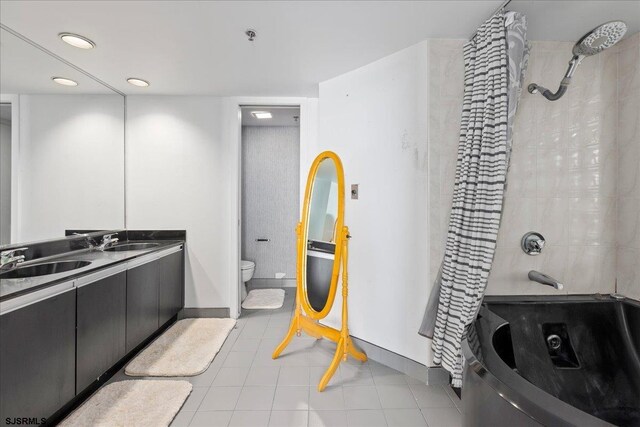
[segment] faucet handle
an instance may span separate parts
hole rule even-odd
[[[17,248],[11,249],[4,251],[3,250],[0,254],[2,257],[10,257],[15,256],[16,252],[23,252],[29,249],[28,247],[20,247],[22,248]],[[25,256],[23,255],[22,255],[23,257]]]
[[[529,255],[535,256],[540,254],[546,242],[544,237],[540,233],[534,232],[527,232],[523,237],[521,241],[521,247],[524,252]]]

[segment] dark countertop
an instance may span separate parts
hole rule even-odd
[[[0,279],[0,301],[4,301],[60,283],[74,279],[136,258],[184,244],[184,240],[132,240],[119,242],[118,245],[129,243],[158,243],[159,245],[151,248],[116,252],[84,249],[75,250],[54,256],[36,259],[23,263],[21,267],[47,262],[72,261],[91,261],[90,265],[73,270],[52,274],[25,278],[9,279]]]

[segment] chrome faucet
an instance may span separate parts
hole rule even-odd
[[[550,286],[558,290],[563,290],[563,284],[551,277],[547,275],[534,270],[530,270],[528,274],[529,280],[537,282],[544,285]]]
[[[113,236],[117,236],[117,233],[111,233],[113,234],[109,234],[103,235],[100,245],[97,246],[97,249],[103,251],[115,245],[119,240],[117,237],[113,237]]]
[[[18,255],[15,253],[27,251],[28,247],[22,247],[8,250],[0,252],[0,270],[8,270],[16,267],[20,263],[24,262],[25,258],[24,254]]]

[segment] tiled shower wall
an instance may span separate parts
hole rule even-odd
[[[618,62],[618,145],[619,149],[618,166],[618,234],[617,268],[618,292],[636,299],[640,299],[640,32],[624,40],[617,46]]]
[[[550,275],[565,283],[564,293],[614,293],[616,280],[616,233],[618,196],[617,181],[625,181],[618,174],[618,51],[612,48],[596,56],[585,59],[577,71],[567,94],[560,101],[551,102],[524,90],[515,122],[512,156],[503,216],[493,268],[487,290],[487,294],[558,294],[555,289],[529,281],[526,273],[533,268]],[[433,238],[430,245],[431,280],[435,279],[443,254],[454,180],[463,87],[462,40],[428,40],[429,86],[429,170],[431,214],[430,227]],[[565,72],[573,42],[533,42],[525,88],[532,81],[555,90]],[[543,233],[548,245],[540,256],[528,256],[520,250],[520,240],[525,233],[534,230]],[[635,259],[629,265],[638,265],[638,251],[625,247],[623,258]],[[634,176],[637,189],[638,167],[637,156],[635,166],[624,166],[626,173]],[[635,124],[635,148],[637,154],[637,107],[626,107],[636,113],[628,126]],[[621,55],[620,68],[625,66]],[[629,95],[637,102],[638,95]],[[635,224],[636,246],[638,228]],[[628,264],[622,261],[618,269]]]
[[[285,279],[296,279],[296,248],[295,225],[299,220],[299,202],[300,128],[288,126],[242,126],[242,259],[254,261],[256,265],[253,279],[274,279],[276,273],[286,273]],[[269,242],[256,242],[260,238],[267,238]]]

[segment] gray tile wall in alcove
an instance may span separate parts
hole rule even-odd
[[[275,273],[284,272],[289,280],[295,278],[296,247],[295,227],[299,219],[299,198],[300,138],[299,127],[277,126],[242,126],[242,259],[256,262],[255,278],[275,278]],[[270,242],[256,242],[257,238],[267,238]]]

